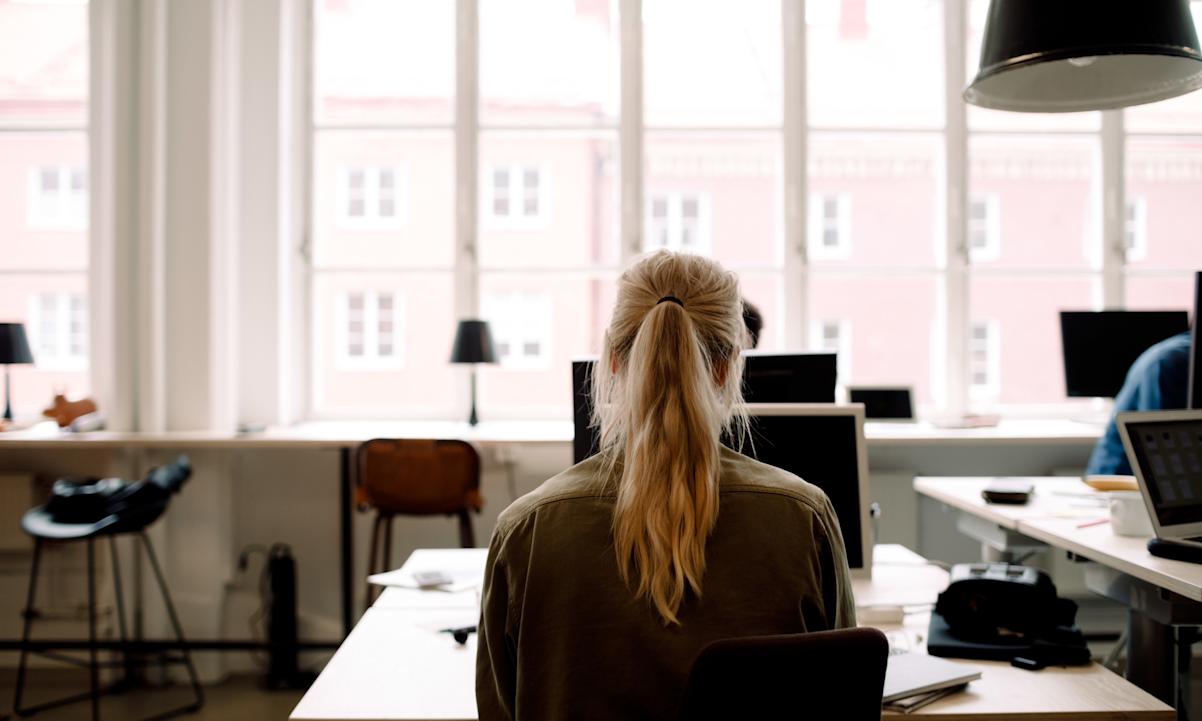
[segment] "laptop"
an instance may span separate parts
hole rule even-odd
[[[1129,460],[1134,471],[1157,538],[1162,542],[1202,554],[1202,410],[1126,412],[1118,414],[1116,421]],[[1148,549],[1157,554],[1152,542]]]
[[[908,652],[889,655],[883,691],[883,702],[887,704],[903,699],[946,689],[958,688],[981,677],[981,670],[922,653]]]

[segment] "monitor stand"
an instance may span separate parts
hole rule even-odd
[[[1178,542],[1166,539],[1154,538],[1148,541],[1147,546],[1149,552],[1153,555],[1174,560],[1184,561],[1194,563],[1202,563],[1202,546]]]

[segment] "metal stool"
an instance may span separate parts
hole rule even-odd
[[[98,523],[56,523],[41,505],[30,510],[22,519],[22,527],[35,541],[33,561],[24,614],[24,625],[14,698],[14,711],[21,716],[29,716],[41,711],[91,699],[92,721],[99,720],[99,702],[102,695],[130,690],[132,668],[148,662],[143,653],[150,645],[131,640],[127,632],[116,536],[124,534],[136,534],[146,552],[175,634],[179,655],[161,652],[160,663],[185,665],[195,699],[184,705],[148,717],[143,721],[156,721],[199,710],[203,705],[203,693],[157,558],[144,529],[165,511],[167,503],[165,498],[161,503],[138,509],[136,513],[110,517]],[[30,639],[35,612],[34,605],[42,550],[45,543],[62,543],[85,541],[87,552],[88,622],[89,632],[87,644],[41,644]],[[88,668],[90,673],[90,691],[31,706],[22,706],[29,653]],[[95,543],[102,537],[107,538],[112,560],[114,591],[120,639],[116,642],[101,643],[97,638],[96,618]],[[125,678],[104,688],[100,686],[99,669],[110,667],[125,668]],[[88,661],[55,652],[51,648],[87,648]],[[101,662],[97,655],[102,648],[118,651],[122,657],[118,660]]]

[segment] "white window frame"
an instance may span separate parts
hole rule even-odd
[[[28,323],[29,339],[36,367],[41,370],[72,372],[86,370],[88,366],[88,305],[86,296],[82,293],[70,291],[50,291],[36,293],[30,296],[28,302]],[[75,298],[81,301],[81,332],[77,342],[73,342],[71,327],[73,319],[72,302]],[[50,339],[43,337],[45,302],[51,298],[53,307],[51,311],[54,337]],[[82,350],[79,354],[71,351],[76,345]],[[48,343],[51,350],[47,350]]]
[[[339,167],[336,173],[337,188],[335,195],[337,225],[342,228],[368,230],[388,230],[401,228],[407,223],[408,205],[408,183],[405,168],[401,165],[378,165],[356,164]],[[350,214],[349,205],[351,198],[350,176],[355,172],[362,172],[364,177],[363,197],[364,215],[357,217]],[[394,217],[382,216],[379,212],[382,199],[380,179],[384,170],[393,172]]]
[[[853,367],[852,360],[853,353],[852,330],[852,321],[845,319],[815,319],[810,322],[809,339],[809,347],[812,352],[835,352],[837,356],[837,385],[844,387],[848,386]],[[832,348],[826,341],[826,330],[829,326],[837,328],[838,337],[836,345]]]
[[[810,194],[809,203],[809,258],[815,260],[845,260],[852,256],[851,197],[848,192],[831,192],[817,191]],[[837,234],[837,245],[827,246],[825,242],[825,231],[832,225]],[[836,203],[836,215],[833,219],[826,216],[826,203],[830,199]]]
[[[546,227],[549,219],[548,204],[548,184],[549,176],[544,166],[538,164],[518,163],[495,163],[488,166],[482,181],[483,216],[486,221],[486,227],[497,229],[526,229]],[[538,180],[537,193],[538,212],[533,214],[526,213],[525,174],[531,171],[536,172]],[[503,172],[507,180],[505,187],[508,203],[509,212],[504,215],[496,214],[494,205],[498,188],[495,182],[497,172]],[[518,179],[517,187],[520,192],[514,193],[514,177]]]
[[[690,252],[700,255],[709,255],[712,248],[710,204],[709,194],[701,191],[654,191],[647,197],[643,251],[651,251],[663,248],[674,251]],[[684,242],[684,205],[686,200],[693,200],[697,206],[697,225],[693,243],[688,247]],[[667,237],[664,245],[653,243],[656,227],[654,215],[654,204],[658,201],[664,202],[667,213],[664,222]]]
[[[1000,370],[1001,366],[1001,344],[999,323],[995,320],[973,321],[968,341],[969,345],[969,360],[968,379],[971,399],[975,401],[994,401],[1000,396],[1001,388]],[[974,377],[978,369],[972,357],[976,350],[974,344],[978,342],[975,337],[977,328],[985,329],[984,349],[985,356],[983,369],[986,375],[986,382],[982,384],[976,383]]]
[[[998,193],[993,192],[973,193],[970,199],[968,217],[968,231],[967,240],[970,260],[974,262],[982,262],[995,261],[1000,257],[1001,243],[1000,205]],[[979,203],[985,209],[985,217],[981,219],[974,218],[973,207]],[[982,246],[973,245],[974,237],[978,232],[985,241]]]
[[[395,371],[404,369],[406,352],[405,335],[405,297],[400,290],[359,290],[347,289],[337,293],[335,320],[336,357],[335,368],[340,371]],[[364,297],[363,341],[364,355],[352,356],[349,351],[349,306],[350,296],[360,294]],[[382,295],[392,295],[393,354],[385,356],[379,354],[379,323],[380,319],[379,300]]]
[[[544,370],[550,368],[552,356],[552,335],[554,309],[550,292],[516,290],[491,292],[485,297],[483,318],[488,319],[500,369],[513,371]],[[539,343],[539,353],[533,356],[525,354],[523,345],[532,341]],[[500,348],[505,342],[515,348],[521,347],[524,352],[502,355]],[[512,312],[513,307],[521,312],[522,320],[503,317],[503,313]],[[513,333],[515,328],[520,328],[520,333]]]
[[[967,412],[978,394],[971,390],[970,260],[983,260],[969,249],[969,147],[968,109],[960,98],[972,62],[964,51],[969,26],[982,22],[985,4],[942,1],[945,123],[929,132],[941,134],[943,150],[936,173],[939,183],[935,226],[940,233],[933,266],[923,269],[937,279],[932,345],[939,350],[930,365],[943,369],[931,390],[942,411],[952,414]],[[839,0],[822,3],[782,0],[783,118],[780,128],[783,149],[782,218],[784,260],[777,270],[785,280],[785,316],[779,321],[787,346],[802,347],[810,334],[808,287],[814,274],[828,272],[813,261],[851,259],[854,240],[849,211],[846,232],[840,229],[840,254],[824,252],[813,216],[815,182],[808,178],[808,148],[812,133],[878,134],[913,130],[887,127],[808,127],[804,87],[809,69],[806,48],[807,19],[810,29],[839,25]],[[458,25],[456,52],[456,113],[452,128],[456,154],[455,227],[461,229],[456,235],[454,278],[457,315],[464,317],[478,316],[482,273],[477,258],[478,232],[483,228],[525,227],[493,218],[491,180],[479,171],[492,160],[482,157],[478,106],[479,8],[475,0],[456,0]],[[620,165],[620,264],[625,265],[645,249],[649,214],[643,89],[642,0],[615,0],[619,21],[621,114],[618,130]],[[1138,136],[1123,129],[1122,111],[1104,111],[1100,129],[1072,133],[1098,139],[1103,170],[1096,189],[1097,202],[1089,205],[1090,220],[1103,232],[1088,234],[1086,258],[1101,258],[1087,273],[1100,286],[1103,305],[1124,308],[1125,264],[1138,256],[1123,253],[1126,187],[1122,172],[1126,138]],[[857,258],[834,271],[854,278],[883,272],[870,258]],[[543,168],[539,187],[545,194],[551,178]],[[1064,404],[1049,398],[1051,412],[1063,414]],[[544,218],[551,210],[545,196],[539,206]],[[544,131],[548,128],[511,128],[503,130]],[[301,333],[312,333],[306,316]]]
[[[51,164],[31,167],[27,175],[27,224],[30,229],[48,231],[85,231],[88,227],[88,197],[87,174],[82,167],[65,164]],[[57,178],[58,186],[52,194],[46,193],[42,186],[42,174],[48,171],[54,173]],[[77,173],[84,184],[78,192],[71,188],[71,181]]]
[[[1144,261],[1147,257],[1148,250],[1147,207],[1147,197],[1141,194],[1128,197],[1126,207],[1123,230],[1125,261],[1130,262]]]

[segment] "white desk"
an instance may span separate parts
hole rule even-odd
[[[475,635],[462,647],[437,629],[476,623],[478,616],[475,592],[450,594],[389,587],[365,615],[290,716],[293,720],[355,721],[476,719],[474,688]],[[950,721],[1017,719],[1032,721],[1167,721],[1173,718],[1173,710],[1100,666],[1027,672],[999,662],[955,661],[983,669],[983,677],[963,691],[912,714]],[[930,604],[947,582],[946,573],[899,546],[877,546],[873,579],[854,581],[858,606],[889,603],[904,605]],[[408,572],[428,567],[468,572],[474,564],[481,577],[485,555],[480,550],[417,550],[402,569]],[[910,613],[904,626],[881,627],[890,635],[901,633],[913,640],[912,649],[922,651],[929,613]]]

